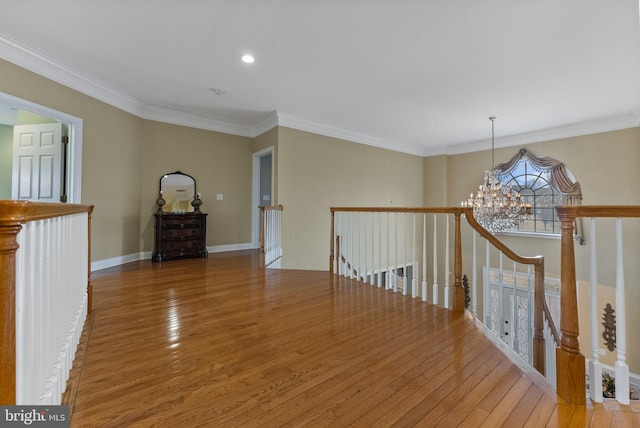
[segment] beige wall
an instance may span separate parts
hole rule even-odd
[[[252,139],[145,120],[4,61],[0,60],[0,91],[83,119],[82,204],[95,204],[92,225],[92,261],[98,261],[130,255],[152,250],[152,218],[160,174],[180,169],[194,176],[203,195],[203,211],[209,212],[208,245],[245,244],[251,241],[251,226],[250,222]],[[217,193],[225,195],[223,201],[217,201],[215,197]]]
[[[430,207],[449,206],[448,201],[447,187],[448,179],[447,173],[448,163],[448,157],[443,154],[438,156],[424,157],[424,205]]]
[[[278,152],[278,203],[284,204],[283,220],[284,224],[283,239],[283,267],[320,270],[328,270],[330,234],[330,206],[421,206],[423,194],[423,161],[421,157],[409,155],[291,129],[280,126]]]
[[[623,130],[531,144],[521,146],[540,156],[548,156],[563,162],[581,184],[584,205],[593,204],[602,205],[609,204],[636,205],[640,204],[640,192],[637,186],[640,181],[640,169],[636,165],[640,158],[640,127]],[[457,205],[472,192],[476,190],[482,179],[484,170],[489,168],[491,161],[490,151],[448,156],[448,192],[450,205]],[[502,240],[523,255],[544,254],[547,258],[547,273],[551,275],[559,275],[559,241],[539,238],[517,238],[501,235]],[[522,147],[497,148],[495,156],[496,163],[510,159]],[[578,268],[586,266],[586,261],[583,254],[588,246],[577,246]],[[600,274],[610,279],[613,273],[612,269],[606,269]],[[601,242],[598,247],[608,246],[611,242]]]
[[[140,226],[143,251],[151,251],[154,245],[153,236],[154,221],[153,216],[157,209],[155,201],[158,196],[160,176],[178,170],[194,177],[203,202],[201,211],[207,213],[207,246],[213,246],[251,243],[251,208],[253,139],[249,138],[151,121],[143,121],[143,150],[144,156],[141,163],[141,203]],[[216,200],[217,194],[223,194],[223,200]]]
[[[140,148],[142,120],[137,117],[0,59],[0,91],[83,119],[83,152],[82,203],[96,205],[93,221],[92,260],[99,260],[138,252],[140,248],[139,227],[140,219],[140,175],[138,171],[142,157]]]

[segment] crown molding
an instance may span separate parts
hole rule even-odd
[[[270,116],[261,122],[256,125],[252,128],[252,133],[254,138],[278,126],[279,125],[277,112],[274,111]]]
[[[501,137],[495,139],[495,147],[497,148],[517,146],[545,141],[549,141],[586,135],[619,130],[636,127],[640,125],[640,111],[633,111],[635,112],[588,121],[570,124],[538,131]],[[468,143],[454,145],[449,147],[441,146],[431,149],[426,150],[422,155],[426,157],[440,155],[454,155],[482,151],[491,149],[491,140],[481,140]]]
[[[8,61],[44,77],[139,117],[146,119],[253,138],[277,126],[281,126],[394,151],[426,157],[440,155],[453,155],[481,151],[490,149],[490,140],[483,140],[449,146],[440,146],[426,149],[347,130],[282,112],[275,112],[269,117],[255,126],[250,127],[157,106],[146,105],[141,101],[55,58],[16,39],[0,30],[0,58]],[[621,115],[522,134],[496,138],[495,147],[507,147],[635,127],[640,125],[640,110]]]
[[[227,122],[205,117],[199,116],[184,112],[158,106],[147,105],[140,116],[145,119],[200,129],[230,134],[247,137],[254,137],[252,128],[238,125]]]
[[[44,77],[144,119],[155,120],[173,124],[243,136],[254,137],[266,126],[274,126],[272,117],[253,127],[247,127],[215,119],[203,117],[180,111],[145,104],[139,100],[45,53],[16,39],[4,32],[0,31],[0,58],[10,62]]]
[[[21,67],[111,105],[130,113],[139,116],[144,108],[144,104],[136,98],[132,97],[105,83],[37,49],[27,45],[4,32],[0,32],[0,57]]]
[[[285,113],[277,112],[278,124],[282,126],[312,133],[367,145],[393,151],[422,156],[422,148],[394,143],[387,140],[343,129],[311,120],[305,119]]]

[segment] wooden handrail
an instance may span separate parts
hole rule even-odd
[[[27,201],[14,201],[2,200],[0,204],[0,307],[2,313],[0,317],[0,404],[15,404],[16,396],[16,315],[15,311],[16,293],[16,254],[18,247],[17,237],[24,224],[35,221],[86,212],[89,217],[89,238],[90,236],[90,222],[93,205],[60,204],[31,202]],[[88,291],[88,308],[91,309],[91,300],[90,277],[87,283]],[[90,265],[88,271],[90,276]]]
[[[466,220],[479,234],[490,242],[493,246],[506,255],[510,259],[522,264],[533,265],[535,270],[534,309],[533,367],[542,374],[546,375],[546,368],[543,310],[549,311],[544,296],[544,257],[540,255],[531,257],[523,257],[518,255],[478,223],[473,215],[473,207],[465,207],[464,210]],[[557,337],[557,329],[552,318],[548,316],[548,321],[552,330],[555,331]]]
[[[627,218],[640,217],[640,205],[604,205],[600,206],[588,205],[580,205],[576,206],[559,206],[555,208],[559,216],[561,214],[571,217],[596,217],[619,218]]]

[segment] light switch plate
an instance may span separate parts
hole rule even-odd
[[[223,194],[217,194],[216,196],[216,200],[223,200]]]

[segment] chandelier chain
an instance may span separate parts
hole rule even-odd
[[[495,137],[494,124],[495,116],[490,116],[492,127],[492,164],[490,170],[485,171],[484,180],[475,196],[471,193],[469,199],[460,203],[464,207],[473,207],[473,214],[479,224],[492,233],[501,232],[515,228],[531,215],[531,205],[525,204],[520,195],[510,187],[506,189],[502,187],[500,170],[495,167],[495,145],[494,141]]]

